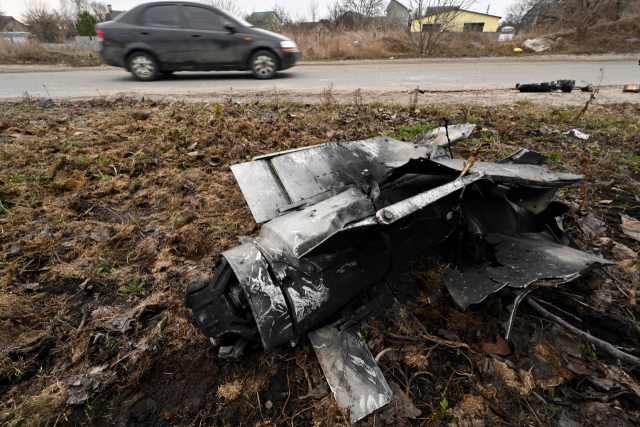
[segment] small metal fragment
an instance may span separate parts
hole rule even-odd
[[[356,328],[339,331],[330,325],[308,334],[328,383],[336,401],[341,407],[350,409],[351,415],[351,422],[356,422],[378,409],[386,405],[392,400],[393,394],[382,373],[374,359],[365,342]]]

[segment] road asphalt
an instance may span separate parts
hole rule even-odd
[[[76,68],[55,66],[0,66],[0,100],[20,99],[25,93],[35,97],[51,97],[55,99],[92,98],[123,93],[135,93],[150,96],[203,97],[207,95],[238,95],[252,93],[295,93],[318,94],[331,85],[336,93],[352,92],[359,88],[366,93],[402,93],[415,88],[444,91],[478,90],[483,91],[510,89],[518,83],[530,83],[561,79],[574,79],[579,86],[583,80],[597,85],[602,75],[602,86],[612,87],[640,82],[640,71],[637,55],[565,56],[489,58],[438,59],[342,61],[302,63],[291,69],[280,73],[275,79],[264,81],[254,79],[248,72],[217,72],[203,73],[181,72],[154,82],[138,82],[124,69],[109,67]]]

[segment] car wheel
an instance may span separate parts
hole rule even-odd
[[[262,50],[255,53],[252,57],[250,61],[251,70],[254,76],[259,79],[269,79],[275,76],[278,68],[278,63],[277,59],[273,53],[265,50]]]
[[[154,57],[145,52],[139,51],[131,54],[129,58],[129,69],[137,80],[146,81],[151,81],[157,79],[159,71],[159,67]]]

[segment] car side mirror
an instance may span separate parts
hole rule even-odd
[[[233,24],[229,22],[225,22],[224,25],[224,29],[228,31],[230,33],[236,33],[236,29]]]

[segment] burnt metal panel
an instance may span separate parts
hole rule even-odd
[[[417,137],[414,142],[421,144],[425,144],[434,147],[438,146],[443,147],[448,147],[449,143],[453,145],[460,141],[467,139],[471,133],[472,133],[476,126],[475,124],[460,124],[456,125],[450,125],[447,127],[439,127]]]
[[[519,150],[512,154],[500,160],[495,163],[504,164],[524,164],[539,165],[544,164],[549,157],[540,153],[523,148],[520,148]]]
[[[364,341],[356,327],[340,331],[330,325],[308,334],[326,378],[336,401],[342,408],[350,408],[351,416],[351,422],[356,422],[389,403],[393,397],[393,393]]]
[[[399,141],[389,137],[383,136],[367,140],[344,143],[331,143],[318,145],[302,150],[295,151],[272,157],[270,161],[292,202],[296,202],[330,190],[335,187],[342,187],[362,181],[365,169],[377,180],[379,180],[391,169],[384,163],[401,161],[405,162],[412,158],[425,157],[433,150],[429,147],[423,147],[410,143]]]
[[[290,203],[286,193],[280,184],[268,161],[260,160],[232,165],[231,169],[239,185],[253,215],[254,219],[257,223],[263,222],[276,217],[278,214],[278,208],[289,204]]]
[[[525,288],[535,282],[542,283],[546,281],[554,285],[567,283],[600,267],[614,264],[603,258],[550,241],[540,235],[528,235],[528,237],[517,237],[494,233],[487,236],[487,241],[495,247],[497,266],[491,267],[488,263],[462,272],[446,269],[444,281],[452,297],[461,308],[465,309],[468,305],[480,302],[490,295],[507,286],[515,288]]]
[[[293,325],[286,301],[281,289],[273,283],[268,271],[268,264],[254,243],[249,243],[237,247],[223,253],[222,255],[229,263],[236,275],[241,286],[246,294],[264,346],[267,349],[275,348],[290,341],[294,336]]]
[[[553,196],[557,193],[557,188],[540,188],[520,185],[516,185],[508,190],[506,193],[507,198],[513,203],[535,214],[538,214],[544,211],[549,205]]]
[[[579,187],[585,184],[583,175],[551,171],[540,166],[525,164],[504,164],[485,162],[475,162],[470,169],[469,173],[482,173],[487,175],[492,180],[498,183],[519,184],[543,187]],[[450,159],[440,158],[434,161],[456,170],[462,171],[466,165],[466,161],[461,159]]]
[[[323,241],[342,229],[345,225],[362,220],[375,214],[375,209],[372,200],[355,187],[349,189],[333,197],[301,210],[292,212],[266,223],[263,227],[258,242],[276,261],[285,258],[300,258],[305,254]]]

